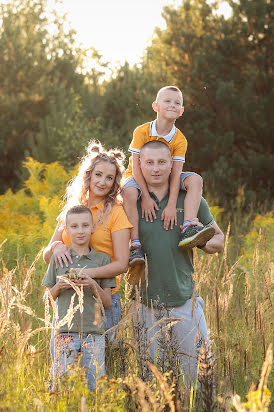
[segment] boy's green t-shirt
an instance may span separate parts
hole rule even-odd
[[[151,301],[168,306],[182,306],[188,299],[192,297],[194,285],[192,275],[194,271],[192,250],[181,250],[178,246],[180,235],[180,225],[182,225],[184,220],[183,206],[186,192],[180,191],[178,196],[177,205],[177,225],[173,229],[165,230],[161,219],[161,215],[168,202],[168,193],[160,202],[153,193],[149,193],[158,205],[159,210],[155,211],[157,218],[152,222],[147,222],[141,218],[139,220],[139,234],[143,249],[147,256],[148,266],[148,286],[142,285],[141,293],[142,303],[150,305]],[[209,224],[213,222],[213,217],[209,209],[207,202],[202,198],[199,209],[198,216],[200,222],[204,225]],[[141,205],[139,199],[138,204],[139,217],[141,215]]]
[[[52,257],[46,273],[42,281],[42,285],[51,288],[58,282],[58,278],[63,275],[72,268],[93,268],[106,265],[112,262],[109,256],[103,253],[97,252],[92,248],[87,255],[78,256],[72,248],[71,251],[71,255],[73,263],[68,265],[70,267],[56,268],[55,262],[53,256]],[[103,322],[100,324],[94,324],[95,318],[95,298],[92,292],[89,288],[84,288],[83,301],[83,313],[78,309],[73,316],[72,324],[71,328],[68,328],[68,323],[60,327],[57,333],[70,333],[68,332],[95,334],[101,334],[105,332]],[[58,313],[59,321],[61,321],[66,315],[71,303],[71,299],[75,292],[75,289],[63,289],[58,297]],[[115,278],[110,278],[108,279],[95,279],[98,284],[103,288],[116,288],[116,283]],[[76,293],[74,304],[74,308],[78,303],[78,297]]]

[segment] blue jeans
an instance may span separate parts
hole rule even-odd
[[[165,317],[170,317],[174,322],[174,318],[178,319],[177,323],[173,325],[174,332],[178,346],[178,351],[180,354],[180,361],[185,384],[189,389],[191,386],[191,381],[195,383],[197,375],[198,354],[203,341],[207,341],[208,335],[206,322],[203,310],[204,306],[204,300],[200,297],[196,297],[194,304],[191,297],[184,305],[175,307],[169,307],[170,312],[166,312]],[[151,308],[141,304],[135,317],[135,320],[144,322],[144,327],[148,330],[147,339],[151,344],[149,347],[149,352],[154,362],[162,355],[159,351],[159,340],[161,336],[159,336],[160,327],[156,325],[159,317],[159,310],[156,308]],[[198,382],[198,387],[200,386]]]
[[[92,334],[83,334],[81,338],[78,333],[61,333],[56,336],[55,359],[52,366],[53,380],[55,382],[57,378],[68,374],[68,365],[73,364],[74,360],[78,353],[82,353],[82,365],[86,370],[86,374],[88,382],[88,388],[91,390],[95,390],[96,386],[96,379],[105,374],[105,339],[102,335]]]
[[[121,318],[121,309],[120,292],[118,291],[112,295],[112,307],[105,309],[106,320],[105,327],[106,331],[116,325],[117,325]],[[55,378],[54,377],[54,367],[56,355],[55,340],[54,336],[55,334],[55,318],[53,317],[51,334],[50,345],[50,351],[52,362],[51,375],[51,379]],[[112,341],[115,337],[115,332],[111,330],[108,334],[108,339]],[[55,304],[57,309],[58,300],[56,300]]]
[[[106,321],[105,326],[105,328],[106,332],[109,328],[110,329],[118,324],[121,318],[121,307],[120,292],[118,291],[112,295],[112,306],[109,308],[105,309]],[[115,336],[115,331],[111,331],[107,334],[109,340],[113,340]]]

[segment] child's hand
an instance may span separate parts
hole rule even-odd
[[[64,280],[65,278],[69,278],[68,277],[67,275],[62,275],[64,276],[61,276],[57,284],[59,289],[60,290],[67,289],[71,289],[72,287],[69,283]]]
[[[88,275],[83,273],[82,274],[81,273],[75,281],[74,279],[74,283],[78,286],[82,286],[85,288],[92,288],[96,287],[96,283],[98,283]]]
[[[159,210],[159,209],[156,203],[150,196],[148,197],[147,198],[142,196],[141,200],[142,218],[146,218],[145,219],[147,223],[150,219],[150,222],[153,222],[153,219],[157,219],[156,218],[155,210]]]
[[[174,225],[177,226],[177,211],[176,207],[171,206],[167,205],[165,209],[163,211],[160,219],[164,221],[164,229],[167,230],[169,229],[169,225],[170,223],[170,228],[173,229]]]

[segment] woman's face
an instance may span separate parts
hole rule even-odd
[[[99,200],[98,202],[104,199],[110,191],[114,183],[116,176],[116,166],[106,161],[102,161],[97,163],[91,174],[90,183],[90,194],[91,198]]]

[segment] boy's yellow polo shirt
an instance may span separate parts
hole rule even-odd
[[[140,154],[140,151],[144,144],[148,142],[153,140],[157,140],[161,141],[165,143],[169,146],[171,153],[173,161],[178,161],[185,162],[185,155],[187,148],[187,141],[185,137],[180,130],[175,127],[174,124],[168,135],[164,136],[160,136],[157,131],[156,126],[156,120],[155,120],[137,127],[134,131],[133,138],[129,147],[129,151],[132,153]],[[128,167],[125,173],[125,177],[127,178],[132,176],[132,155],[130,158]]]
[[[103,201],[98,204],[90,208],[95,226],[95,230],[90,239],[90,245],[95,251],[104,253],[110,256],[112,261],[114,261],[114,256],[112,240],[112,233],[122,229],[130,229],[133,227],[129,221],[126,215],[122,205],[114,205],[111,210],[108,217],[106,222],[96,223],[97,215],[98,210],[103,206]],[[69,247],[71,246],[71,242],[70,237],[66,231],[64,230],[62,234],[62,239],[66,246]],[[114,293],[119,289],[120,284],[118,275],[116,278],[117,287],[111,291]]]

